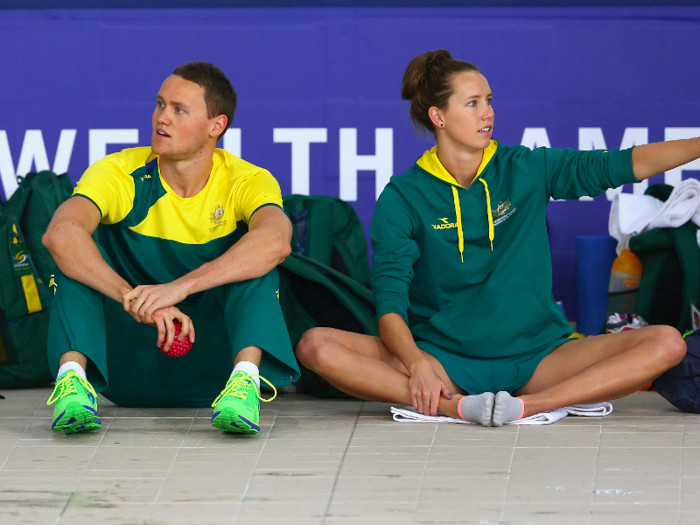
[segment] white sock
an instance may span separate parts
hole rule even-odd
[[[66,371],[72,370],[82,377],[82,378],[87,380],[85,371],[83,367],[79,363],[72,361],[68,361],[60,367],[58,373],[57,378],[64,374]]]
[[[256,383],[259,389],[260,387],[260,380],[258,376],[259,372],[258,366],[257,366],[251,362],[246,361],[242,361],[236,364],[231,375],[235,374],[235,373],[240,371],[253,376],[252,378]]]

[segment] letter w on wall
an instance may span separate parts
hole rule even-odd
[[[41,130],[26,130],[16,171],[12,157],[6,130],[0,130],[0,176],[6,201],[14,192],[18,186],[16,177],[25,175],[32,170],[32,165],[38,171],[51,169],[49,163],[42,132]],[[73,129],[65,129],[61,131],[52,170],[58,174],[67,173],[77,132]]]

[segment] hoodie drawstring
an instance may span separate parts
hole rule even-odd
[[[462,264],[464,261],[463,255],[464,247],[464,238],[462,225],[461,208],[457,187],[452,186],[452,191],[456,215],[456,219],[458,236],[458,245]],[[485,180],[480,178],[477,180],[484,185],[486,196],[486,201],[489,229],[489,233],[488,233],[492,251],[494,250],[493,243],[495,235],[494,234],[494,226],[491,205],[489,188]]]
[[[486,201],[488,218],[489,230],[489,238],[491,245],[491,250],[493,251],[494,230],[494,226],[492,212],[489,189],[488,185],[484,179],[480,178],[478,180],[484,185],[486,196]]]
[[[456,187],[452,185],[452,190],[455,209],[456,215],[456,219],[458,234],[458,244],[461,258],[461,262],[464,263],[463,255],[464,247],[464,239],[462,226],[462,222],[460,202],[458,192]]]

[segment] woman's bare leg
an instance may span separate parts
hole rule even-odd
[[[315,328],[306,332],[297,346],[296,351],[297,357],[303,365],[317,373],[336,388],[355,397],[370,401],[394,402],[412,406],[408,383],[409,376],[407,370],[400,360],[388,350],[380,338],[328,328]],[[451,417],[459,418],[458,405],[463,392],[449,377],[440,363],[432,356],[426,353],[435,371],[441,378],[452,395],[451,399],[440,398],[439,411]]]
[[[592,403],[616,399],[634,392],[680,362],[686,353],[686,345],[679,332],[669,326],[653,326],[640,329],[570,341],[558,347],[540,363],[529,382],[515,393],[525,404],[524,417],[544,411],[579,403]]]

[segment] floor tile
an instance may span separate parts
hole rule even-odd
[[[240,507],[240,503],[231,503],[227,502],[215,503],[211,502],[201,503],[196,503],[188,502],[186,503],[160,503],[153,506],[149,518],[144,525],[218,525],[231,523]]]
[[[62,506],[58,507],[45,507],[34,504],[30,505],[22,504],[2,504],[0,507],[0,522],[4,525],[53,525],[60,514],[62,510]]]

